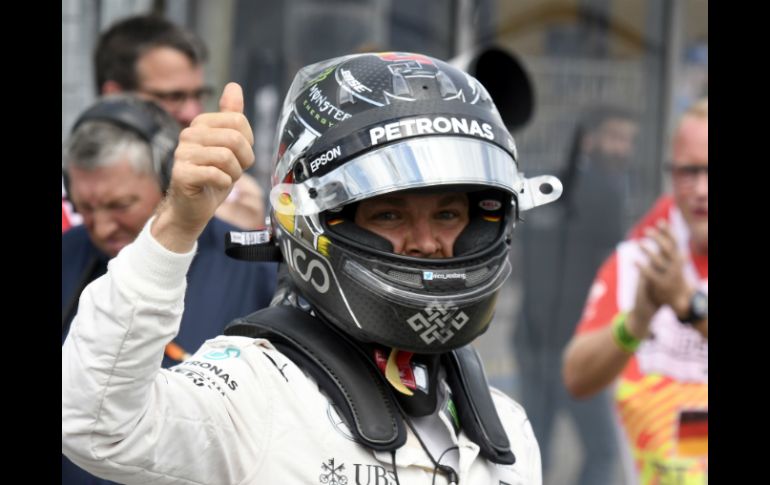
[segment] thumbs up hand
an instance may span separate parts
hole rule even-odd
[[[176,150],[171,182],[167,196],[157,210],[157,216],[151,227],[152,236],[169,250],[182,253],[190,250],[219,205],[228,195],[244,170],[254,163],[253,136],[250,125],[243,113],[244,102],[242,88],[236,83],[227,83],[219,102],[220,112],[204,113],[196,117],[191,124],[180,133],[180,140]]]

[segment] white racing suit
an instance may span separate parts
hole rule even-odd
[[[88,286],[81,297],[78,314],[62,350],[62,452],[76,464],[98,476],[124,483],[173,483],[214,485],[257,484],[407,485],[436,483],[447,484],[447,475],[438,470],[410,429],[406,444],[394,453],[369,450],[351,439],[349,430],[315,382],[266,340],[224,335],[207,341],[191,358],[171,370],[160,367],[165,345],[178,333],[186,284],[185,275],[195,251],[180,256],[165,249],[149,234],[149,221],[137,240],[110,262],[108,273]],[[542,484],[539,448],[522,407],[500,392],[492,389],[493,399],[517,461],[512,465],[498,465],[479,456],[479,447],[462,432],[455,433],[449,420],[442,414],[452,444],[459,448],[455,461],[460,484]]]

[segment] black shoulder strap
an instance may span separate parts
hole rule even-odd
[[[467,345],[443,355],[443,359],[447,373],[447,377],[450,387],[453,391],[453,396],[462,426],[469,438],[479,446],[481,455],[493,462],[503,464],[515,464],[515,457],[511,450],[509,441],[498,415],[490,393],[488,384],[480,357],[472,346]]]
[[[353,433],[360,442],[374,450],[395,450],[406,442],[406,430],[394,399],[384,380],[379,377],[377,369],[355,348],[324,324],[305,312],[289,306],[274,306],[263,309],[248,316],[234,321],[225,328],[224,335],[236,335],[268,339],[283,353],[314,378],[342,412]]]
[[[396,401],[387,382],[373,364],[361,351],[325,324],[303,311],[289,306],[273,306],[234,321],[225,328],[224,334],[269,339],[274,346],[314,378],[343,414],[357,440],[372,449],[390,451],[400,447],[406,442],[406,429]],[[443,360],[462,426],[472,441],[479,445],[481,455],[493,462],[503,464],[513,464],[515,460],[506,434],[495,409],[479,354],[469,345],[443,355]]]

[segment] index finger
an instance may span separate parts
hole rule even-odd
[[[219,101],[219,107],[221,112],[232,112],[243,113],[244,109],[243,91],[240,85],[234,82],[230,82],[225,87]]]
[[[650,228],[649,235],[651,235],[664,252],[671,258],[677,250],[677,243],[669,225],[663,221],[659,221],[654,228]]]

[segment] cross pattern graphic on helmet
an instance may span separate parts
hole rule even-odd
[[[446,305],[436,302],[432,302],[421,311],[410,317],[407,321],[415,332],[418,332],[423,341],[427,344],[431,344],[436,341],[443,344],[450,340],[469,320],[468,316],[456,306],[451,303]]]

